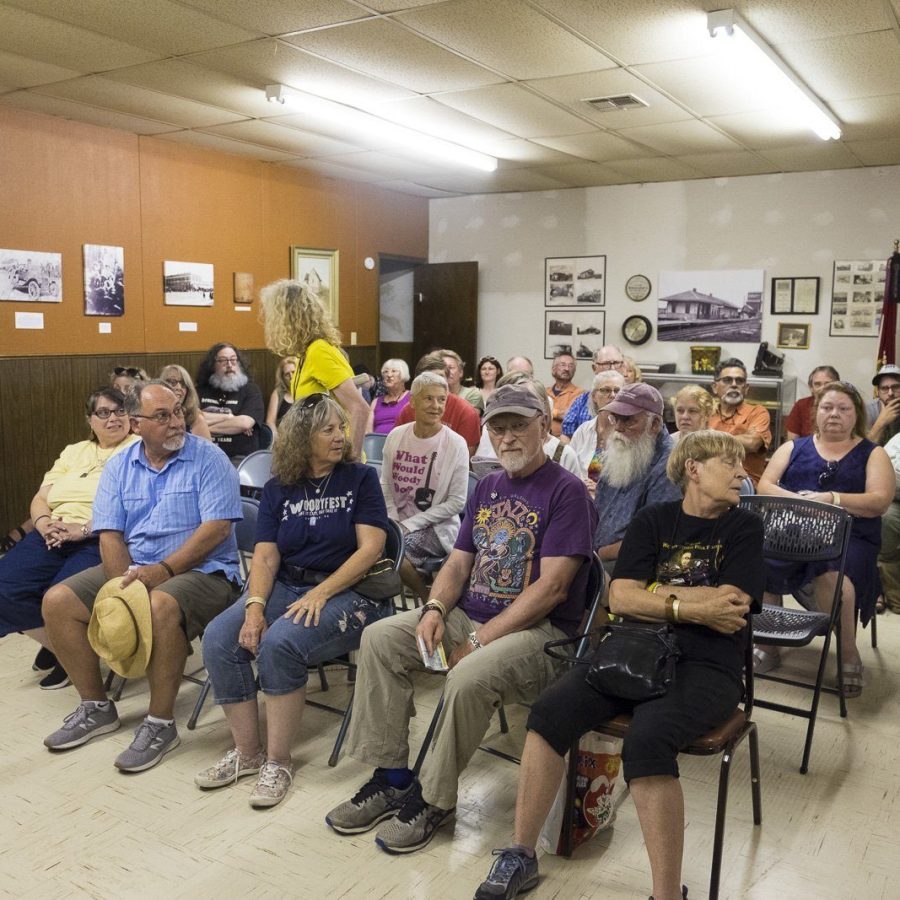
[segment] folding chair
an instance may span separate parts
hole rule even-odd
[[[386,434],[368,433],[364,435],[363,450],[367,462],[381,462],[383,459],[383,449],[386,438]]]
[[[841,595],[852,522],[850,514],[838,507],[800,498],[757,496],[742,498],[740,506],[762,516],[764,528],[764,556],[768,559],[802,563],[831,560],[839,561],[831,612],[787,609],[781,606],[765,604],[761,613],[753,617],[754,638],[760,643],[783,647],[807,646],[816,636],[824,638],[815,680],[811,683],[769,673],[757,675],[758,678],[804,688],[813,692],[810,708],[787,705],[757,698],[756,706],[806,718],[808,722],[800,773],[807,773],[821,691],[839,695],[840,717],[846,717],[847,712],[843,688],[843,674],[840,650],[841,622]],[[824,686],[823,681],[833,631],[837,639],[837,687]]]
[[[247,496],[259,497],[265,484],[271,477],[272,451],[267,450],[259,450],[249,454],[238,464],[237,469],[242,495]]]
[[[753,622],[748,627],[744,664],[744,679],[745,689],[743,703],[726,722],[694,741],[680,752],[692,755],[722,755],[720,770],[709,895],[710,900],[718,899],[730,770],[734,751],[745,737],[749,737],[753,815],[754,825],[761,825],[762,818],[757,726],[751,719],[754,702],[753,669]],[[570,749],[567,776],[567,791],[563,817],[561,855],[571,858],[576,775],[579,741],[577,738]],[[623,738],[627,735],[631,720],[631,715],[620,715],[591,730],[616,738]]]
[[[585,635],[577,645],[575,657],[579,658],[586,653],[590,645],[590,634],[594,628],[595,622],[600,610],[607,583],[607,576],[600,561],[596,556],[592,556],[589,565],[588,581],[585,594],[585,614],[580,631]],[[444,703],[443,693],[434,713],[413,768],[414,773],[418,775],[433,739]],[[521,759],[490,747],[479,747],[482,751],[514,763],[519,764]],[[508,733],[508,726],[503,706],[498,709],[501,733]]]

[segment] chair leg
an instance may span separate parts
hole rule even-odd
[[[329,767],[335,767],[338,761],[341,749],[349,727],[352,711],[354,690],[351,690],[346,710],[342,719],[338,734],[331,754],[328,760]]]
[[[563,818],[561,828],[559,847],[561,856],[568,858],[572,857],[573,848],[572,846],[575,792],[576,788],[577,765],[579,746],[579,740],[575,739],[570,747],[566,777],[566,787]]]
[[[326,676],[324,665],[320,663],[317,668],[320,681],[321,689],[324,692],[328,691],[329,687]]]
[[[122,676],[115,675],[111,683],[112,691],[111,698],[115,703],[121,700],[122,693],[127,679]]]
[[[758,826],[762,824],[761,783],[761,778],[758,745],[758,736],[756,723],[751,722],[748,735],[750,755],[752,800],[754,825]]]
[[[444,698],[442,694],[431,721],[428,728],[426,735],[413,768],[414,775],[418,776],[420,772],[429,748],[432,742],[437,725],[439,719],[443,708]]]
[[[208,676],[203,685],[199,696],[187,724],[187,730],[194,730],[206,700],[211,688],[211,682]]]
[[[871,618],[871,645],[873,649],[877,649],[877,620],[878,618],[877,613]]]
[[[725,818],[727,806],[730,768],[733,752],[733,748],[729,747],[723,754],[720,772],[713,852],[711,871],[709,896],[710,900],[718,900],[719,887],[724,837]]]
[[[509,728],[506,716],[504,707],[501,705],[498,709],[498,715],[500,726],[501,733],[506,734],[509,732]]]
[[[109,693],[116,675],[113,670],[109,670],[106,678],[104,684],[104,690]]]

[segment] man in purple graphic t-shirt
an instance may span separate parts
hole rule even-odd
[[[550,427],[544,398],[532,384],[501,386],[488,401],[484,419],[502,470],[481,479],[469,500],[454,550],[437,576],[424,608],[385,618],[365,629],[359,654],[356,696],[346,750],[357,760],[376,767],[373,777],[350,799],[329,812],[326,821],[339,834],[357,834],[379,826],[375,842],[388,853],[409,853],[425,846],[456,806],[459,776],[484,737],[494,711],[503,704],[532,702],[557,673],[556,664],[541,651],[545,642],[576,633],[583,614],[596,513],[582,481],[547,458],[542,449]],[[408,721],[414,712],[411,673],[425,669],[423,657],[443,645],[449,668],[441,717],[418,779],[409,768]]]

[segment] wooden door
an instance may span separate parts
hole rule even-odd
[[[478,262],[458,262],[420,265],[414,272],[414,294],[413,311],[414,337],[411,369],[422,355],[436,349],[443,348],[455,350],[466,363],[465,375],[467,380],[473,377],[476,363],[478,288]]]

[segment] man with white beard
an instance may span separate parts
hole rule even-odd
[[[423,608],[390,616],[365,628],[359,653],[356,694],[346,753],[376,770],[371,778],[353,797],[328,813],[325,821],[339,834],[356,835],[380,826],[374,840],[384,851],[398,855],[423,848],[456,807],[459,776],[482,740],[496,708],[513,703],[531,703],[559,671],[555,662],[541,651],[546,641],[575,634],[583,617],[593,529],[596,519],[585,487],[578,478],[547,459],[543,447],[550,425],[545,402],[531,383],[501,386],[487,401],[484,419],[502,469],[481,479],[470,495],[456,545],[436,578]],[[449,668],[441,717],[418,779],[409,768],[409,717],[414,713],[412,673],[425,671],[423,658],[443,645]]]
[[[231,344],[219,343],[211,347],[199,368],[196,383],[200,408],[215,442],[235,465],[247,455],[259,449],[259,430],[265,419],[265,407],[260,388],[249,379],[239,351]]]
[[[598,415],[607,415],[614,430],[609,436],[594,500],[599,519],[594,538],[594,547],[608,572],[613,570],[626,529],[636,512],[649,504],[680,500],[680,490],[666,477],[666,466],[673,442],[663,424],[664,399],[653,386],[639,382],[622,388],[614,399],[604,406]]]

